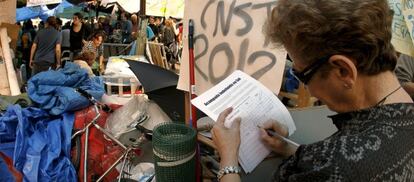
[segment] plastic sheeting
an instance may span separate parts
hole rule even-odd
[[[12,174],[8,168],[7,164],[6,163],[3,159],[3,158],[0,157],[0,171],[1,177],[0,181],[3,182],[14,182],[16,181]]]
[[[87,71],[81,68],[77,65],[68,61],[64,67],[56,71],[52,70],[39,73],[30,79],[28,83],[28,89],[29,97],[43,109],[54,115],[59,115],[67,111],[76,111],[85,108],[91,104],[88,99],[80,95],[76,90],[78,88],[87,92],[96,99],[100,100],[105,91],[102,79],[101,77],[89,77]]]
[[[44,22],[49,16],[53,16],[59,13],[62,13],[64,9],[69,7],[73,7],[73,5],[65,0],[63,2],[56,7],[51,10],[48,9],[46,5],[32,7],[28,7],[18,8],[16,11],[16,21],[22,21],[35,18],[41,18]]]
[[[70,160],[71,135],[74,121],[74,113],[66,113],[59,116],[52,116],[40,109],[32,108],[23,109],[18,105],[13,105],[8,107],[8,109],[4,116],[0,118],[0,126],[3,121],[18,123],[16,128],[9,129],[16,131],[16,142],[13,160],[15,168],[24,174],[24,181],[76,181],[77,179],[75,170]],[[8,125],[12,127],[15,125]]]

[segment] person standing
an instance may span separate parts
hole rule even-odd
[[[23,62],[26,66],[25,65],[26,71],[26,80],[29,80],[31,76],[31,70],[29,64],[30,60],[30,56],[32,44],[36,36],[36,32],[34,28],[33,24],[31,20],[28,20],[24,22],[21,38],[22,57],[23,61]]]
[[[83,22],[83,15],[80,13],[78,12],[73,15],[73,23],[70,32],[70,49],[72,53],[76,56],[81,52],[82,48],[90,34],[90,30]]]
[[[128,17],[127,13],[123,12],[121,12],[118,18],[118,21],[115,23],[114,28],[115,30],[116,28],[117,33],[121,34],[122,37],[120,41],[121,43],[126,44],[130,43],[131,41],[132,26],[132,22],[128,19]]]
[[[134,40],[136,40],[140,31],[139,26],[140,20],[136,14],[134,14],[131,16],[132,28],[131,39]],[[148,40],[151,41],[155,38],[155,36],[150,26],[147,25],[146,28],[146,35]]]
[[[29,64],[32,69],[32,76],[42,71],[46,71],[50,68],[56,68],[60,66],[61,62],[60,57],[61,59],[61,36],[58,30],[58,26],[56,18],[53,16],[47,18],[47,20],[45,24],[45,28],[38,31],[37,35],[35,38],[31,48],[30,58],[30,62]]]

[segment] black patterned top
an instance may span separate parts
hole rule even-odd
[[[301,145],[293,156],[287,159],[279,166],[279,170],[274,175],[276,181],[296,181],[300,182],[311,181],[404,181],[414,181],[414,104],[389,104],[359,111],[339,114],[330,116],[338,129],[338,131],[331,136],[319,142],[307,145]]]

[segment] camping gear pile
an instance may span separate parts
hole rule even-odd
[[[189,171],[194,169],[195,159],[195,131],[183,125],[167,125],[166,122],[174,121],[184,123],[184,93],[175,89],[179,77],[174,73],[150,64],[138,61],[127,61],[131,70],[139,79],[146,94],[138,95],[131,94],[130,100],[123,105],[109,104],[103,104],[99,101],[106,95],[102,77],[89,77],[86,71],[69,62],[57,70],[51,70],[39,73],[30,79],[28,83],[28,93],[17,97],[0,97],[2,109],[0,113],[0,154],[6,154],[0,156],[0,171],[7,171],[6,178],[16,181],[111,181],[127,178],[140,181],[149,181],[154,178],[154,166],[146,162],[144,166],[133,162],[143,154],[145,144],[152,139],[152,129],[158,128],[155,134],[157,150],[159,155],[152,156],[158,163],[157,169],[160,179],[173,179],[171,175],[183,169]],[[162,164],[171,162],[177,165],[163,169]],[[128,135],[132,131],[137,132],[125,140],[124,135]],[[167,159],[159,157],[171,156]]]
[[[75,64],[69,62],[62,68],[41,72],[30,79],[28,85],[28,95],[32,103],[21,100],[10,102],[6,110],[0,112],[0,154],[5,153],[4,157],[0,157],[0,171],[9,171],[4,173],[8,179],[30,181],[113,181],[120,176],[125,177],[124,171],[131,168],[135,163],[131,162],[133,157],[142,155],[141,145],[151,139],[153,127],[159,123],[171,121],[167,114],[163,113],[164,108],[160,107],[144,95],[135,96],[124,106],[103,104],[99,101],[105,93],[102,77],[89,77],[87,72]],[[120,139],[121,135],[135,129],[140,133],[133,136],[133,142],[128,144]],[[0,98],[3,106],[4,99]]]

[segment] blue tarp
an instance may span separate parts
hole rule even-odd
[[[30,7],[25,7],[16,9],[16,22],[35,18],[39,17],[40,18],[44,21],[50,16],[53,16],[59,13],[62,13],[64,9],[70,7],[72,7],[75,6],[65,0],[63,2],[56,7],[54,9],[50,10],[44,5],[40,6]]]
[[[103,81],[101,77],[89,77],[87,72],[85,69],[81,69],[78,65],[67,61],[65,67],[57,70],[51,70],[39,73],[32,77],[28,83],[28,91],[29,97],[43,109],[49,112],[49,114],[55,115],[59,115],[68,111],[74,111],[83,109],[90,105],[88,99],[80,95],[76,90],[78,88],[87,92],[95,98],[95,99],[100,100],[105,91]]]
[[[59,116],[52,116],[40,109],[36,108],[29,108],[23,109],[18,105],[11,105],[8,108],[6,113],[0,118],[0,122],[5,121],[18,123],[16,128],[9,129],[16,131],[16,138],[13,161],[15,168],[24,174],[24,181],[38,181],[42,182],[51,181],[77,181],[76,172],[70,160],[71,136],[75,115],[72,113],[66,113]],[[14,125],[8,125],[12,127]]]
[[[0,157],[0,174],[1,174],[0,178],[0,182],[15,182],[16,180],[12,174],[9,170],[7,164],[3,159],[4,158]]]

